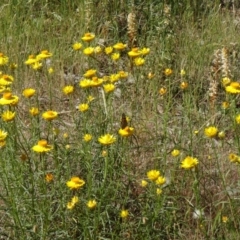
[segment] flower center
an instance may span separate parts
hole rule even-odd
[[[45,140],[40,140],[39,142],[38,140],[38,145],[44,147],[48,146],[47,145],[47,141]]]
[[[7,100],[10,100],[12,97],[12,93],[11,92],[7,92],[3,94],[3,98]]]

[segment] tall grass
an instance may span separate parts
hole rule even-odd
[[[1,86],[1,99],[11,89],[12,94],[20,97],[17,105],[2,105],[0,109],[1,115],[8,110],[16,114],[12,121],[0,120],[0,129],[7,133],[6,141],[1,139],[0,158],[0,208],[1,213],[0,236],[4,239],[198,239],[239,239],[239,205],[238,201],[239,187],[238,177],[239,145],[238,94],[227,94],[222,77],[228,77],[232,83],[239,79],[239,46],[238,42],[239,20],[231,11],[220,9],[219,2],[211,3],[204,1],[199,5],[199,1],[150,1],[144,4],[140,1],[42,1],[5,0],[0,7],[0,52],[9,57],[8,63],[0,65],[1,79],[5,73],[15,78],[9,89]],[[134,64],[135,59],[128,56],[131,44],[129,30],[136,36],[135,44],[139,49],[150,48],[150,53],[143,56],[145,63],[139,67]],[[81,88],[80,83],[88,69],[96,69],[98,80],[104,78],[105,82],[97,87]],[[47,50],[54,55],[40,61],[42,67],[37,70],[24,63],[31,54],[38,55],[43,50]],[[113,61],[103,50],[120,42],[129,44],[124,50],[113,50],[120,53],[120,58]],[[113,82],[116,90],[107,93],[103,86],[109,82],[109,76],[122,71],[128,75]],[[134,128],[133,135],[123,138],[119,133],[125,120],[125,114],[129,119],[127,125]],[[188,156],[198,160],[198,164],[187,171],[181,162]],[[71,190],[68,184],[72,177],[78,177],[86,183]],[[34,151],[33,146],[47,147],[40,140],[46,140],[52,149],[44,154]],[[88,46],[101,47],[102,52],[86,56],[83,51]],[[113,144],[103,145],[98,139],[106,134],[113,135]],[[59,117],[47,121],[41,115],[49,110],[56,111]],[[88,43],[81,39],[87,31],[96,34],[95,38]],[[32,97],[23,97],[23,90],[29,88],[37,90]],[[39,114],[32,116],[28,111],[33,107],[39,108]],[[217,127],[217,134],[205,132],[209,126]],[[67,86],[73,86],[74,92],[68,94],[62,90]],[[77,42],[82,44],[81,50],[74,50],[72,45]],[[128,18],[130,13],[135,17],[130,28]],[[89,108],[85,111],[80,108],[80,104],[88,104]],[[93,199],[97,205],[86,205]],[[159,171],[161,177],[156,184]]]

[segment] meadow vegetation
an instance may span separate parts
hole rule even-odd
[[[1,0],[0,8],[0,238],[24,240],[31,239],[103,239],[239,239],[240,186],[239,177],[240,151],[240,98],[240,72],[239,68],[240,52],[239,36],[240,22],[238,7],[230,4],[221,5],[221,1],[160,1],[156,0],[144,1],[102,0],[66,1]]]

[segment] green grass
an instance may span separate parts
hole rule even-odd
[[[239,239],[239,168],[238,163],[229,161],[229,153],[239,154],[239,125],[235,118],[239,111],[239,96],[226,93],[222,80],[228,66],[228,77],[233,81],[239,81],[239,17],[227,9],[219,9],[219,2],[214,5],[205,1],[199,6],[197,1],[164,1],[150,1],[144,4],[139,1],[128,3],[124,1],[35,1],[28,2],[19,0],[5,1],[0,6],[0,51],[10,58],[8,64],[0,66],[0,72],[15,77],[11,87],[12,94],[20,97],[17,106],[1,105],[0,114],[8,110],[16,113],[14,120],[7,122],[0,118],[0,129],[7,132],[6,145],[0,148],[0,237],[6,239],[135,239]],[[128,72],[128,77],[117,81],[114,92],[105,93],[102,86],[83,89],[78,85],[87,69],[96,69],[98,77],[109,76],[120,71]],[[144,57],[145,63],[141,66],[134,66],[132,59],[128,57],[130,47],[127,23],[127,15],[133,11],[136,15],[137,44],[139,48],[150,48],[150,53]],[[117,62],[103,52],[92,56],[85,56],[82,50],[88,46],[112,46],[120,41],[128,45]],[[48,60],[41,60],[42,68],[36,71],[24,63],[30,54],[38,55],[43,50],[47,50],[53,54]],[[130,118],[128,125],[134,128],[134,134],[126,138],[119,135],[123,113]],[[53,149],[46,153],[36,153],[32,148],[42,139],[46,139]],[[156,169],[166,179],[166,183],[158,185],[147,176],[148,171]],[[226,135],[222,138],[215,136],[209,139],[203,131],[209,126],[215,126]],[[188,156],[198,158],[198,165],[188,171],[181,167],[181,163]],[[81,188],[72,191],[66,184],[75,175],[86,182]],[[115,136],[116,142],[106,146],[98,141],[99,137],[108,133]],[[50,122],[42,118],[42,114],[49,110],[58,111],[58,117]],[[95,39],[87,44],[81,39],[87,31],[96,35]],[[21,94],[25,88],[33,88],[37,92],[30,98],[26,98]],[[67,95],[61,90],[67,85],[74,86],[74,93]],[[80,199],[71,210],[67,205],[75,195]],[[77,106],[89,102],[89,109],[85,112],[79,111]],[[29,113],[30,107],[39,107],[39,114],[33,117]],[[89,209],[86,204],[90,200],[97,200],[96,208]],[[80,51],[73,50],[72,45],[78,41],[83,45]],[[83,140],[84,134],[92,134],[92,139],[88,142]],[[129,214],[125,219],[120,216],[121,210],[127,210]],[[229,106],[225,111],[222,107],[223,100],[229,102]],[[183,81],[189,85],[185,90],[179,87]],[[52,174],[54,180],[46,181],[46,174]],[[175,148],[181,153],[174,157],[171,153]],[[164,72],[167,68],[173,71],[168,77]],[[88,102],[88,95],[94,96],[94,101]],[[148,181],[148,186],[141,186],[142,180]],[[165,94],[160,94],[160,89],[166,89]],[[15,69],[10,68],[13,63],[18,65]],[[54,69],[54,73],[47,72],[50,67]],[[186,75],[179,74],[184,68]],[[222,220],[227,216],[227,223]],[[212,91],[214,98],[209,97]],[[150,80],[149,73],[154,76]]]

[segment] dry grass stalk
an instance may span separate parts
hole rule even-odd
[[[90,23],[92,19],[91,16],[92,15],[91,12],[92,12],[91,9],[92,1],[90,0],[86,1],[85,2],[85,25],[87,30],[90,31],[89,28],[90,30]]]
[[[221,69],[222,64],[221,59],[221,49],[217,49],[214,53],[214,57],[211,66],[211,72],[209,78],[209,87],[208,91],[209,93],[210,107],[213,111],[216,102],[217,96],[218,85],[219,81],[219,77]]]
[[[136,15],[134,11],[133,10],[128,14],[127,21],[127,29],[129,40],[129,47],[131,48],[136,47],[137,43],[137,36],[136,19]]]

